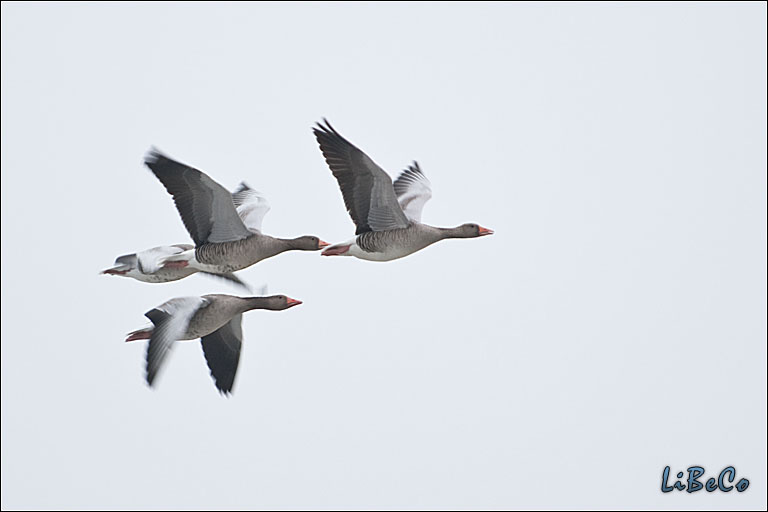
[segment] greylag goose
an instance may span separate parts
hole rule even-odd
[[[125,342],[149,339],[146,356],[146,381],[152,387],[155,379],[175,341],[201,339],[203,351],[214,382],[218,390],[225,395],[231,393],[238,365],[242,341],[241,321],[243,313],[254,309],[283,310],[301,304],[300,301],[281,295],[265,297],[241,297],[219,294],[212,294],[199,297],[184,297],[174,298],[149,311],[145,314],[154,325],[129,333]]]
[[[321,253],[326,256],[339,255],[350,256],[373,261],[388,261],[404,257],[441,240],[452,238],[472,238],[493,234],[492,230],[473,224],[466,224],[453,228],[438,228],[421,223],[421,215],[424,205],[431,197],[431,185],[416,162],[403,172],[394,184],[388,174],[376,164],[363,152],[340,135],[325,119],[325,125],[318,123],[313,131],[327,163],[338,183],[348,212],[356,226],[355,238],[328,247]]]
[[[200,271],[193,268],[188,265],[189,260],[194,256],[194,246],[187,244],[177,244],[169,246],[161,246],[136,253],[123,255],[116,258],[113,267],[103,270],[102,274],[121,276],[130,278],[149,283],[165,283],[182,279]],[[217,274],[206,272],[202,274],[224,278],[249,290],[249,286],[232,273]],[[183,255],[188,259],[169,262],[168,257]]]
[[[146,154],[145,163],[171,194],[184,224],[195,244],[193,254],[184,253],[167,258],[165,262],[186,261],[188,266],[200,271],[218,274],[225,274],[243,269],[262,260],[290,250],[316,251],[329,245],[315,236],[303,236],[293,239],[276,238],[261,233],[261,220],[266,210],[255,208],[246,214],[259,221],[247,227],[235,207],[238,202],[238,191],[232,197],[227,190],[203,172],[171,159],[153,148]],[[251,194],[250,190],[239,191],[241,200]]]
[[[168,246],[161,246],[135,253],[119,256],[112,267],[101,272],[103,274],[114,275],[132,278],[143,282],[154,283],[164,283],[179,280],[201,271],[189,266],[189,262],[194,258],[194,246],[189,244],[175,244]],[[267,199],[260,193],[248,186],[245,182],[241,182],[237,189],[231,196],[238,215],[247,228],[253,232],[260,232],[263,218],[270,209]],[[247,285],[232,273],[219,274],[207,272],[202,273],[215,276],[229,280],[249,290]],[[178,259],[169,261],[173,257]]]

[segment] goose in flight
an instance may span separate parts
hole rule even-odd
[[[115,275],[132,278],[146,283],[164,283],[179,280],[198,272],[226,279],[249,290],[249,286],[232,273],[219,274],[200,271],[188,265],[194,258],[194,246],[189,244],[175,244],[168,246],[161,246],[135,253],[128,254],[117,257],[112,267],[101,272],[101,274]],[[241,182],[235,192],[231,194],[238,215],[247,228],[254,232],[260,232],[263,218],[270,209],[267,199],[260,193],[248,186],[245,182]],[[171,257],[180,258],[175,260],[169,261]]]
[[[292,239],[275,238],[261,233],[261,222],[269,207],[250,201],[256,193],[252,189],[238,190],[233,195],[203,172],[169,158],[153,148],[145,155],[145,163],[172,196],[184,224],[195,244],[195,249],[165,258],[164,263],[181,261],[195,270],[217,274],[225,274],[244,269],[262,260],[290,250],[316,251],[329,245],[315,236],[303,236]]]
[[[227,395],[231,393],[238,366],[243,335],[241,327],[242,313],[256,309],[279,311],[301,304],[300,301],[281,295],[262,297],[241,297],[219,294],[212,294],[199,297],[184,297],[174,298],[145,313],[153,325],[129,333],[125,341],[149,340],[146,355],[146,381],[152,386],[170,351],[176,341],[201,339],[204,355],[216,387],[222,394]]]
[[[341,255],[374,261],[389,261],[409,255],[443,239],[454,238],[473,238],[493,234],[492,230],[471,223],[452,228],[439,228],[420,223],[423,206],[432,196],[430,183],[416,162],[403,172],[394,183],[386,172],[377,165],[363,152],[339,134],[325,119],[325,124],[318,123],[313,132],[328,165],[338,182],[347,210],[356,226],[355,238],[328,247],[321,253],[326,256]]]

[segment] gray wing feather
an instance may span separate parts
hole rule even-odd
[[[149,311],[145,315],[155,325],[147,347],[146,362],[146,377],[148,384],[152,386],[155,379],[174,343],[183,337],[187,329],[190,320],[197,311],[209,303],[206,299],[199,297],[184,297],[173,299]]]
[[[180,254],[186,250],[183,246],[175,245],[169,246],[161,246],[139,252],[136,255],[138,259],[138,267],[139,271],[145,274],[153,274],[162,268],[166,260],[171,256]]]
[[[207,243],[216,243],[239,240],[249,237],[251,233],[242,222],[235,209],[231,195],[227,190],[204,173],[167,157],[152,147],[145,157],[145,163],[165,187],[172,196],[186,228],[197,246]]]
[[[126,266],[132,268],[136,268],[137,266],[138,258],[136,252],[131,254],[121,255],[115,259],[115,265],[121,265]]]
[[[268,213],[271,208],[266,198],[259,192],[249,187],[245,182],[241,182],[237,189],[232,194],[232,199],[237,212],[244,225],[252,232],[261,232],[261,228],[264,216]]]
[[[416,222],[421,222],[421,218],[424,205],[432,196],[431,184],[422,171],[418,163],[414,161],[413,164],[400,174],[393,184],[397,199],[407,218]]]
[[[398,203],[390,176],[365,154],[335,131],[328,121],[324,119],[325,125],[319,123],[313,130],[325,159],[340,187],[346,207],[357,227],[356,234],[371,231],[381,231],[404,228],[410,224]]]
[[[218,391],[226,395],[231,393],[238,367],[242,341],[242,314],[237,314],[229,322],[209,335],[202,337],[201,342],[205,358]]]

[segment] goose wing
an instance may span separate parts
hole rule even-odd
[[[152,147],[145,157],[145,163],[173,197],[174,201],[187,230],[197,246],[207,243],[217,243],[240,240],[246,238],[252,234],[246,227],[238,215],[231,196],[227,190],[203,172],[169,158]]]
[[[325,125],[319,123],[313,130],[325,159],[340,187],[346,207],[357,228],[356,234],[371,231],[383,231],[404,228],[410,224],[398,203],[390,176],[370,159],[367,155],[344,138],[325,120]]]
[[[210,301],[201,297],[182,297],[172,299],[145,314],[154,325],[151,337],[147,347],[146,360],[146,378],[148,383],[151,387],[156,377],[175,341],[182,339],[187,331],[191,319],[199,309],[208,305]]]
[[[203,351],[212,377],[218,390],[225,395],[231,393],[238,366],[242,342],[242,314],[238,314],[222,327],[201,339]]]
[[[270,209],[270,205],[265,196],[259,192],[249,187],[245,182],[241,182],[237,189],[232,194],[232,199],[238,215],[246,227],[253,232],[261,232],[263,219],[266,214]]]
[[[417,222],[421,222],[422,212],[425,204],[432,196],[431,184],[420,168],[417,162],[414,161],[394,182],[393,187],[397,195],[397,199],[407,218],[412,221]]]
[[[153,274],[162,268],[168,257],[180,254],[188,250],[194,248],[190,245],[178,244],[180,245],[161,246],[139,252],[136,254],[138,270],[144,274]]]

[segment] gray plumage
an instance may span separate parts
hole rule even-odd
[[[243,312],[255,309],[282,310],[301,303],[281,295],[266,297],[241,297],[219,294],[212,294],[199,297],[186,297],[174,298],[144,314],[153,324],[153,328],[145,331],[149,339],[146,356],[146,377],[148,384],[152,386],[175,341],[202,338],[203,351],[212,376],[218,389],[226,395],[231,392],[237,370],[242,339],[241,321]]]
[[[314,236],[305,236],[292,239],[281,239],[262,234],[258,229],[249,229],[239,215],[237,209],[256,193],[244,183],[232,194],[204,173],[198,170],[169,158],[153,148],[145,158],[145,163],[171,194],[186,228],[195,243],[195,260],[190,265],[207,272],[222,274],[238,271],[262,260],[290,250],[317,250],[327,245]],[[270,206],[262,203],[255,207],[260,211],[258,223],[260,228],[260,219]]]
[[[410,254],[441,240],[452,238],[470,238],[478,236],[478,226],[474,224],[467,224],[453,228],[440,228],[418,223],[414,223],[403,229],[375,232],[369,232],[359,235],[356,240],[358,246],[364,251],[371,253],[385,253],[392,250]]]
[[[201,345],[212,377],[217,388],[223,394],[231,393],[238,366],[242,340],[242,314],[237,314],[226,324],[212,333],[201,338]]]
[[[305,236],[294,239],[281,239],[258,233],[253,233],[248,238],[236,241],[201,245],[195,249],[195,255],[197,262],[214,267],[216,273],[228,273],[243,269],[260,261],[290,250],[316,250],[320,248],[320,240],[313,236]]]
[[[241,182],[238,187],[235,191],[231,193],[232,200],[235,208],[242,206],[245,202],[252,190],[245,182]]]
[[[122,255],[115,259],[114,266],[100,273],[132,278],[146,283],[166,283],[182,279],[195,273],[200,272],[206,275],[227,280],[250,291],[248,285],[232,273],[218,273],[198,270],[190,266],[165,266],[162,262],[164,258],[194,249],[191,244],[176,244],[169,246],[162,246],[136,253]]]
[[[432,196],[431,184],[415,161],[393,183],[388,174],[371,160],[367,155],[344,138],[324,118],[324,124],[318,123],[313,131],[327,163],[338,182],[347,209],[357,228],[353,240],[332,245],[323,251],[324,256],[345,255],[373,261],[389,261],[407,256],[445,238],[471,238],[492,234],[493,231],[474,224],[466,224],[453,228],[437,228],[421,223],[421,216],[424,205]]]
[[[393,188],[397,196],[397,200],[405,215],[412,222],[421,222],[422,211],[425,205],[432,196],[431,184],[421,169],[418,163],[414,161],[393,183]]]
[[[393,183],[393,188],[397,196],[399,197],[407,193],[410,186],[426,178],[417,161],[415,161],[407,167]]]
[[[380,231],[406,228],[409,222],[398,203],[391,179],[387,173],[376,164],[364,153],[344,138],[324,119],[325,125],[319,123],[313,130],[325,159],[340,187],[346,207],[356,226],[356,234],[372,231]]]
[[[217,243],[241,240],[252,235],[238,215],[233,202],[232,195],[223,187],[201,171],[166,157],[153,147],[145,157],[145,163],[165,187],[172,196],[186,228],[197,246],[207,243]]]

